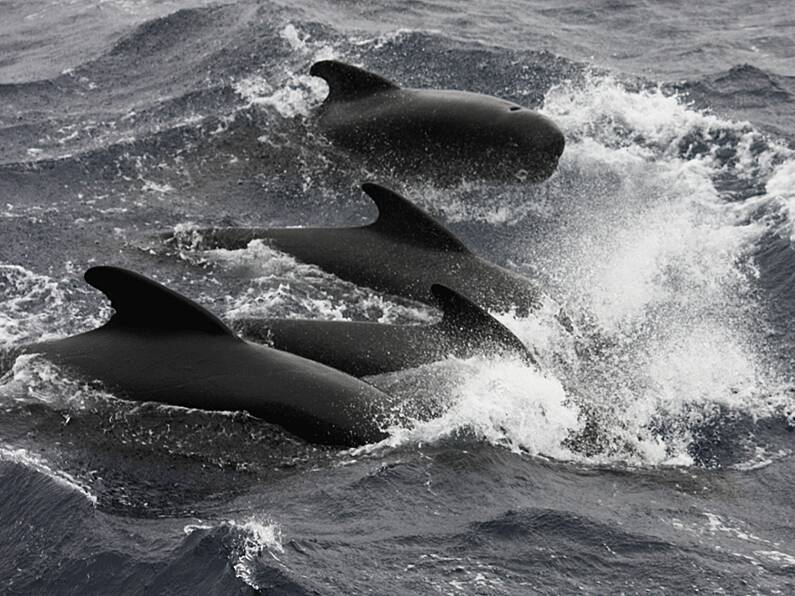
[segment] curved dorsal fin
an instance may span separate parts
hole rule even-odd
[[[493,344],[506,351],[517,354],[527,361],[534,363],[534,360],[523,343],[506,327],[485,310],[461,294],[441,284],[434,284],[431,288],[431,292],[443,314],[443,318],[437,326],[442,330],[456,336],[467,338],[480,344]]]
[[[462,252],[470,252],[468,248],[456,237],[424,211],[400,195],[382,186],[372,183],[364,183],[361,188],[375,203],[378,208],[379,214],[377,220],[367,227],[380,233],[396,237],[405,242],[439,250]]]
[[[233,332],[217,317],[193,301],[140,274],[122,268],[110,266],[97,266],[87,270],[84,275],[86,282],[102,292],[109,298],[116,312],[106,325],[117,327],[164,331],[187,330],[200,331],[214,335],[226,335],[235,336]]]
[[[310,74],[324,79],[329,87],[329,94],[325,101],[347,100],[368,95],[375,92],[400,88],[396,84],[378,75],[348,64],[334,60],[325,60],[314,63],[310,69]]]

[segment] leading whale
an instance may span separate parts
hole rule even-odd
[[[137,273],[116,267],[101,266],[89,269],[85,274],[86,281],[109,297],[115,313],[104,326],[75,336],[28,345],[18,351],[23,354],[39,354],[89,380],[97,380],[120,397],[138,401],[149,401],[205,410],[244,411],[277,425],[310,442],[344,446],[355,446],[375,442],[386,437],[378,421],[391,398],[375,388],[345,373],[301,357],[240,339],[218,318],[191,300]]]
[[[554,173],[565,145],[564,135],[551,119],[515,103],[495,97],[467,91],[405,88],[372,72],[336,60],[324,60],[311,65],[310,74],[325,80],[329,88],[328,96],[313,116],[322,133],[335,144],[362,157],[368,166],[379,168],[385,165],[394,170],[420,174],[434,182],[451,183],[471,179],[539,181]]]

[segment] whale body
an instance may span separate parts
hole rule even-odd
[[[241,340],[219,319],[196,303],[148,278],[121,268],[103,266],[89,269],[85,274],[86,281],[107,295],[116,313],[103,327],[74,336],[25,346],[20,353],[41,354],[53,363],[75,372],[88,380],[97,380],[119,397],[137,401],[155,402],[205,410],[242,411],[277,425],[310,442],[344,446],[354,446],[378,441],[386,437],[377,420],[389,396],[356,378],[322,364],[289,353]]]
[[[329,94],[313,116],[318,128],[332,143],[361,156],[370,167],[388,167],[410,173],[418,173],[439,182],[454,182],[473,179],[538,181],[546,178],[554,172],[565,145],[565,139],[559,128],[548,118],[512,102],[495,97],[466,91],[404,88],[378,75],[340,61],[326,60],[313,64],[309,74],[325,79],[329,87]]]
[[[190,247],[201,249],[241,249],[257,239],[306,263],[313,264],[343,279],[362,286],[431,304],[436,300],[430,290],[433,284],[443,285],[465,296],[488,311],[527,313],[536,307],[540,296],[539,288],[525,277],[487,261],[472,253],[461,241],[424,211],[393,191],[377,184],[367,183],[361,187],[378,207],[378,218],[371,224],[359,227],[313,228],[213,228],[193,230]],[[167,242],[180,242],[180,234],[171,233],[164,235]]]
[[[366,322],[293,319],[268,319],[242,318],[235,321],[232,326],[245,337],[320,362],[358,377],[374,375],[416,367],[449,357],[467,358],[476,355],[513,355],[529,363],[534,363],[534,359],[519,339],[503,325],[482,309],[460,294],[440,285],[432,285],[431,290],[443,315],[442,321],[433,325],[395,325]]]

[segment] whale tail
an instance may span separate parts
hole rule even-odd
[[[399,89],[398,85],[378,75],[345,63],[333,60],[325,60],[314,63],[310,69],[310,75],[322,78],[326,81],[329,87],[329,94],[325,101],[349,100],[381,91]]]
[[[524,344],[504,325],[482,308],[461,294],[441,284],[434,284],[431,288],[431,292],[443,314],[442,321],[438,324],[439,328],[452,335],[460,337],[464,341],[479,345],[490,351],[515,354],[521,357],[525,362],[536,365],[536,361]]]

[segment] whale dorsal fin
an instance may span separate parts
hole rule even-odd
[[[372,183],[366,183],[361,186],[364,191],[375,203],[378,208],[379,214],[377,220],[367,227],[380,233],[396,237],[402,241],[438,250],[470,253],[469,249],[455,236],[432,218],[424,211],[400,195],[382,186]]]
[[[112,266],[99,266],[88,269],[84,275],[86,281],[107,296],[116,312],[105,326],[167,331],[186,330],[200,331],[214,335],[226,335],[235,336],[233,332],[217,317],[193,301],[138,273]]]
[[[491,344],[509,352],[517,354],[529,361],[534,361],[524,344],[506,327],[485,310],[461,294],[441,284],[434,284],[431,288],[431,292],[443,314],[442,321],[436,326],[440,329],[453,335],[465,338],[487,347]]]
[[[329,94],[326,101],[346,100],[364,96],[381,91],[400,88],[396,84],[378,75],[345,63],[333,60],[325,60],[314,63],[310,69],[310,74],[324,79],[329,87]]]

